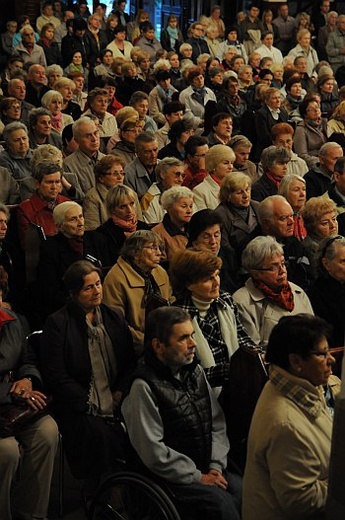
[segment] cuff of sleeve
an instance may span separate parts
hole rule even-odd
[[[200,471],[196,469],[194,473],[193,482],[200,483],[201,479],[201,475],[202,475],[201,471]]]

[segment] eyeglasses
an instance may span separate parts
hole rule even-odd
[[[175,171],[174,176],[177,177],[184,179],[186,175],[184,172],[176,172]]]
[[[323,357],[325,360],[328,356],[332,356],[331,352],[329,348],[325,349],[327,350],[321,351],[313,350],[308,353],[310,355],[315,355],[319,357]]]
[[[288,262],[284,261],[281,262],[276,264],[275,264],[270,267],[266,268],[256,268],[254,269],[258,271],[269,272],[277,272],[280,270],[286,270],[288,266]]]

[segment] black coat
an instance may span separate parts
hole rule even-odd
[[[184,41],[183,36],[180,30],[178,28],[178,38],[175,42],[175,46],[171,48],[171,43],[169,34],[166,28],[161,33],[161,44],[163,48],[164,49],[169,52],[172,51],[176,52],[177,54],[179,53],[179,49],[181,45]]]
[[[41,244],[40,257],[37,272],[37,278],[38,296],[37,305],[39,314],[45,318],[62,307],[66,302],[68,298],[68,293],[62,281],[63,276],[69,266],[76,261],[80,259],[78,255],[70,246],[68,238],[61,233],[56,234]],[[86,259],[88,254],[99,261],[104,268],[108,268],[112,265],[111,263],[107,241],[105,237],[93,231],[86,231],[84,235],[84,248],[83,258]]]
[[[39,45],[43,48],[48,66],[53,64],[62,65],[62,58],[58,43],[56,42],[52,42],[50,46],[46,46],[40,39],[37,43]]]
[[[326,320],[332,327],[332,332],[330,340],[330,347],[340,347],[345,345],[345,322],[344,318],[345,314],[345,285],[340,283],[330,276],[326,277],[320,277],[312,284],[307,293],[311,302],[315,315],[316,315]]]
[[[123,229],[113,223],[112,219],[110,218],[96,230],[99,233],[104,234],[107,239],[110,257],[111,265],[115,264],[120,254],[123,245],[126,239],[125,233]],[[143,222],[138,221],[137,230],[148,230],[151,228]]]
[[[264,149],[272,144],[271,129],[274,125],[278,123],[287,122],[288,116],[284,109],[280,109],[280,112],[277,120],[273,118],[271,112],[266,104],[265,104],[256,112],[255,119],[256,139],[254,156],[255,158],[254,162],[259,162],[260,160],[261,154]]]
[[[276,185],[264,174],[263,174],[261,178],[256,182],[252,186],[251,196],[253,200],[260,202],[264,200],[264,199],[269,196],[278,194],[278,189]]]
[[[307,201],[312,197],[317,197],[323,195],[331,186],[331,177],[324,174],[316,167],[307,172],[304,178],[306,182],[306,189]]]
[[[31,84],[32,83],[27,83],[26,88],[26,95],[25,100],[28,104],[29,103],[35,107],[41,107],[41,100],[44,94],[50,90],[50,88],[45,85],[42,86],[39,91],[34,88]]]
[[[85,312],[71,301],[64,307],[49,317],[42,334],[41,363],[43,377],[53,398],[56,419],[61,433],[64,439],[64,449],[74,476],[78,478],[90,477],[113,470],[116,463],[116,458],[124,456],[122,446],[123,430],[117,421],[113,423],[101,417],[87,414],[92,373],[91,362],[88,347],[88,336]],[[111,391],[126,392],[128,383],[135,366],[135,359],[131,334],[123,316],[115,310],[101,303],[101,309],[104,327],[112,341],[116,362],[114,381],[108,381]]]

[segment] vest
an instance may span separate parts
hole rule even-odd
[[[180,380],[174,377],[169,367],[162,364],[152,355],[145,355],[146,363],[139,367],[134,377],[142,379],[149,385],[156,398],[164,429],[164,443],[172,449],[189,457],[202,473],[208,473],[211,458],[212,432],[212,415],[209,391],[201,367],[195,363],[182,367]]]

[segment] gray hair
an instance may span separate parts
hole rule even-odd
[[[163,209],[167,210],[176,202],[182,198],[192,198],[194,201],[194,195],[192,191],[188,188],[184,186],[174,186],[163,192],[161,199],[161,204]]]
[[[47,77],[51,76],[49,75],[56,72],[62,75],[63,75],[63,71],[62,67],[56,64],[52,64],[52,65],[47,66],[45,70],[46,74]]]
[[[157,141],[157,137],[154,133],[149,131],[144,131],[146,132],[141,132],[135,139],[135,149],[136,153],[140,152],[143,144],[152,142]]]
[[[186,164],[180,160],[174,157],[165,157],[165,158],[158,162],[158,163],[155,169],[156,176],[157,180],[161,179],[161,173],[168,173],[169,169],[172,167],[179,167],[183,169],[183,171],[186,167]]]
[[[79,129],[79,127],[83,125],[84,124],[88,124],[88,125],[93,123],[93,120],[90,118],[86,116],[83,116],[78,119],[72,124],[72,129],[73,137],[76,138],[78,137]]]
[[[158,246],[163,250],[163,244],[162,240],[159,235],[149,230],[140,230],[133,233],[127,237],[121,250],[121,256],[125,258],[131,258],[133,259],[142,252],[143,248],[148,244],[151,243]]]
[[[3,138],[7,145],[10,136],[12,132],[19,130],[24,130],[26,134],[28,134],[28,130],[26,126],[23,123],[15,121],[10,123],[6,125],[3,131]]]
[[[267,258],[271,259],[277,254],[284,255],[283,247],[278,243],[274,237],[270,236],[258,236],[249,242],[245,248],[242,254],[242,265],[245,270],[250,273],[253,270],[262,268],[264,263]]]
[[[336,142],[332,142],[330,141],[325,143],[320,147],[319,152],[319,156],[326,156],[330,151],[331,150],[335,148],[338,148],[342,150],[342,146]]]
[[[65,220],[66,213],[71,209],[73,208],[77,208],[81,210],[82,212],[82,208],[77,202],[73,201],[66,201],[59,204],[54,208],[53,212],[53,216],[54,222],[56,226],[60,227],[64,224]]]
[[[9,210],[5,204],[1,203],[0,204],[0,212],[2,212],[6,214],[7,218],[8,220],[10,215],[10,214]]]
[[[34,33],[34,28],[30,25],[32,24],[26,24],[24,25],[23,25],[21,29],[19,31],[21,35],[22,35],[24,31],[28,30],[32,30]]]
[[[209,59],[212,56],[208,53],[201,53],[197,58],[197,65],[200,65]]]
[[[41,99],[41,103],[43,107],[49,109],[49,106],[52,101],[58,100],[62,102],[63,101],[63,97],[61,93],[58,91],[52,90],[50,90],[46,92]]]
[[[266,197],[263,201],[261,201],[258,207],[257,213],[259,221],[259,222],[262,226],[264,220],[268,220],[272,218],[274,214],[274,203],[280,201],[289,204],[285,198],[283,196],[279,195],[274,195]]]
[[[45,116],[49,116],[51,119],[51,114],[49,110],[45,108],[41,107],[37,107],[39,108],[32,109],[29,114],[29,129],[32,130],[34,125],[36,125],[37,121],[38,121],[39,117]]]
[[[33,169],[32,167],[32,176],[37,182],[41,183],[45,175],[52,175],[50,174],[60,173],[60,181],[62,177],[62,170],[61,166],[57,163],[52,163],[49,161],[42,161],[38,163],[37,163]]]
[[[336,256],[340,247],[345,247],[345,237],[338,235],[334,235],[325,238],[320,241],[318,249],[318,272],[323,276],[327,275],[328,271],[322,260],[325,259],[329,261],[333,260]]]
[[[57,164],[62,168],[63,158],[62,152],[56,147],[52,145],[48,144],[44,144],[37,147],[33,152],[31,163],[32,169],[40,162],[44,161],[48,161],[52,163]]]
[[[264,173],[269,168],[273,166],[278,163],[279,164],[286,163],[290,162],[291,158],[289,152],[285,148],[272,145],[264,149],[261,155],[261,162]]]
[[[239,147],[252,148],[252,144],[251,142],[246,136],[238,134],[232,137],[229,143],[229,146],[234,150],[235,150]]]
[[[121,206],[126,197],[135,202],[136,200],[136,193],[129,187],[125,185],[121,184],[110,188],[107,194],[106,199],[106,205],[109,216],[117,206]]]
[[[293,180],[297,180],[301,182],[305,185],[306,185],[306,183],[305,179],[301,176],[297,174],[292,173],[284,176],[281,180],[278,190],[278,194],[282,196],[287,199],[290,186],[290,185]]]
[[[153,66],[153,70],[155,73],[159,71],[160,70],[169,70],[171,69],[171,65],[169,61],[169,60],[161,58],[155,62]]]

